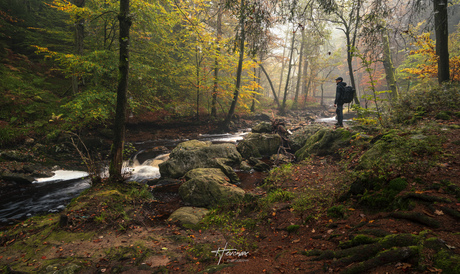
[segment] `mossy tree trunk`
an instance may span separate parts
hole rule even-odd
[[[391,95],[390,95],[392,99],[397,99],[399,96],[398,88],[396,83],[395,68],[394,68],[391,56],[390,46],[389,41],[388,32],[386,29],[382,34],[383,48],[383,52],[384,58],[383,63],[385,71],[387,84],[389,90],[391,90]]]

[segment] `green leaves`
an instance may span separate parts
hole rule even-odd
[[[71,124],[77,127],[91,126],[92,125],[107,122],[114,114],[114,109],[116,97],[116,93],[102,89],[99,90],[93,89],[78,94],[73,100],[62,106],[67,114],[64,119]]]

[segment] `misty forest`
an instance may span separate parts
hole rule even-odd
[[[460,273],[460,0],[0,0],[0,272],[5,273],[402,273]]]

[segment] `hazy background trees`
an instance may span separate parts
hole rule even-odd
[[[364,0],[271,1],[267,0],[210,1],[196,0],[131,0],[130,74],[127,95],[128,119],[179,119],[183,117],[212,117],[230,123],[235,113],[272,109],[284,113],[293,109],[305,109],[315,105],[330,105],[335,91],[335,78],[341,76],[358,91],[354,102],[364,108],[372,108],[378,100],[387,100],[433,82],[460,81],[459,1],[447,2],[443,0],[430,1]],[[80,128],[112,124],[115,111],[118,77],[119,27],[118,14],[119,2],[114,0],[0,0],[0,39],[2,63],[2,95],[0,119],[5,126],[46,131],[50,118],[59,117],[63,129],[75,130]]]

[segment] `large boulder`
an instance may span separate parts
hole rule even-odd
[[[198,168],[190,171],[185,175],[186,182],[181,185],[179,189],[179,194],[184,202],[192,206],[202,207],[206,207],[219,204],[219,203],[237,200],[242,198],[246,194],[244,190],[228,182],[231,180],[218,168]]]
[[[345,129],[341,128],[336,130],[330,128],[326,128],[320,130],[313,135],[308,138],[304,146],[299,150],[295,154],[298,160],[302,160],[308,158],[313,154],[319,156],[334,155],[338,153],[339,149],[345,147],[349,145],[352,136],[351,132]]]
[[[219,167],[224,163],[228,165],[233,164],[237,165],[241,162],[242,158],[240,154],[237,150],[234,144],[213,144],[207,140],[207,142],[195,140],[185,142],[181,143],[175,148],[171,152],[168,160],[160,164],[159,167],[160,173],[162,177],[177,178],[182,177],[187,172],[192,169],[210,167],[210,168]]]
[[[282,138],[278,134],[258,133],[249,133],[242,141],[238,143],[237,148],[243,158],[248,159],[252,157],[259,158],[263,156],[270,156],[274,154],[278,153],[278,150],[282,143]]]
[[[252,132],[255,133],[271,133],[273,131],[272,127],[272,123],[268,122],[261,122],[252,128]]]
[[[186,224],[194,224],[194,225],[200,222],[203,218],[209,211],[208,209],[196,207],[181,207],[172,213],[168,219],[168,221],[174,222],[178,222],[183,225]]]
[[[289,144],[292,151],[295,152],[304,146],[307,140],[318,131],[327,127],[326,125],[318,124],[311,124],[302,127],[293,132],[291,135],[288,135]]]

